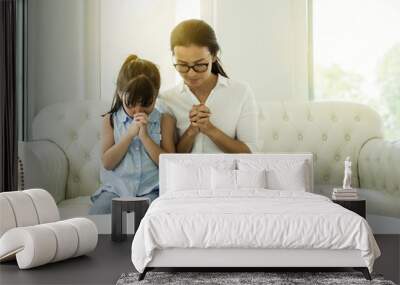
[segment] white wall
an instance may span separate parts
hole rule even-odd
[[[28,73],[30,82],[29,93],[34,95],[35,99],[34,103],[36,112],[46,105],[62,100],[74,99],[78,97],[82,94],[84,82],[83,77],[83,47],[82,38],[83,32],[82,28],[83,24],[83,4],[80,0],[64,1],[42,0],[28,1],[28,18],[29,20],[28,31],[29,40],[28,47],[29,69]]]
[[[222,51],[222,61],[229,75],[233,78],[248,82],[259,100],[291,100],[295,99],[308,100],[307,45],[307,0],[255,0],[251,1],[233,0],[217,0],[214,4],[214,21],[214,25]]]
[[[116,79],[120,68],[125,58],[132,53],[144,58],[152,61],[159,66],[162,77],[162,89],[169,87],[175,82],[175,74],[172,64],[171,54],[169,50],[169,34],[175,24],[175,0],[115,0],[111,1],[107,0],[101,0],[101,10],[100,33],[101,41],[100,45],[101,53],[101,97],[110,100],[114,94]]]
[[[101,80],[100,76],[101,68],[100,52],[101,48],[100,33],[100,6],[98,0],[81,0],[84,4],[84,11],[83,16],[84,18],[83,27],[80,28],[84,31],[83,41],[84,55],[83,62],[84,60],[84,73],[85,77],[83,98],[94,99],[101,99]]]
[[[86,40],[85,35],[87,31],[82,27],[85,27],[85,17],[87,1],[75,0],[62,1],[46,0],[30,0],[28,3],[28,107],[29,105],[28,123],[30,124],[34,115],[38,113],[43,107],[57,102],[82,99],[86,96],[91,96],[94,92],[93,88],[87,88],[87,62],[91,63],[85,49]]]
[[[133,53],[155,62],[160,68],[162,79],[162,90],[174,85],[178,77],[172,66],[172,61],[169,45],[170,32],[177,22],[187,18],[202,17],[215,28],[222,50],[222,60],[229,76],[249,83],[259,100],[307,99],[307,13],[306,0],[254,0],[250,1],[234,0],[64,0],[29,0],[28,5],[29,30],[28,53],[29,60],[28,81],[30,120],[45,106],[56,102],[89,98],[111,100],[115,90],[115,82],[120,66],[127,55]]]

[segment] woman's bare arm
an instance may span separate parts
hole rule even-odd
[[[170,153],[176,153],[175,140],[176,120],[170,115],[166,113],[162,115],[161,122],[161,141],[160,143],[161,147],[165,152]]]

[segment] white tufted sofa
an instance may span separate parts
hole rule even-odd
[[[378,114],[367,106],[348,102],[264,102],[260,103],[259,127],[260,139],[259,144],[261,152],[314,152],[315,190],[329,196],[333,186],[341,186],[343,177],[343,162],[346,156],[350,156],[353,162],[353,187],[369,188],[360,194],[368,199],[368,213],[372,214],[400,218],[400,143],[389,143],[383,139],[382,123]],[[90,206],[89,197],[99,186],[100,145],[101,115],[110,107],[110,103],[102,101],[79,101],[54,104],[46,107],[34,118],[32,130],[33,141],[20,143],[20,155],[23,159],[25,168],[25,188],[40,187],[50,191],[58,204],[62,218],[86,214]]]

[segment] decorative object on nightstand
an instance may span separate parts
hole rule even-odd
[[[342,188],[334,188],[333,191],[332,195],[332,199],[345,200],[357,200],[358,198],[358,193],[357,189],[351,187],[351,178],[352,172],[351,167],[352,163],[350,159],[350,157],[346,157],[346,159],[344,162],[344,175],[343,184]]]
[[[351,200],[339,199],[333,199],[332,201],[337,204],[338,204],[347,209],[356,213],[364,218],[366,218],[366,200],[364,199],[355,199]]]
[[[344,189],[350,189],[352,188],[351,183],[351,176],[352,172],[351,167],[352,163],[351,162],[350,157],[346,157],[346,159],[344,162],[345,167],[344,170],[343,188]]]
[[[141,221],[145,214],[150,204],[150,199],[145,197],[126,197],[124,198],[114,198],[112,201],[112,236],[111,234],[112,241],[122,241],[127,238],[126,231],[126,214],[133,211],[135,214],[135,233],[139,226]]]

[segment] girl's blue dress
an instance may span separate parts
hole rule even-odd
[[[100,176],[101,186],[91,197],[92,203],[104,192],[110,192],[120,197],[137,196],[143,196],[153,191],[158,189],[159,177],[158,167],[150,158],[138,136],[132,140],[127,152],[117,167],[112,170],[107,170],[101,165]],[[135,123],[133,119],[127,115],[122,106],[117,112],[113,113],[114,133],[114,139],[116,144],[120,142],[121,138],[127,131],[130,125]],[[147,126],[149,135],[156,144],[160,145],[161,136],[160,127],[161,113],[155,108],[148,117],[148,122]]]

